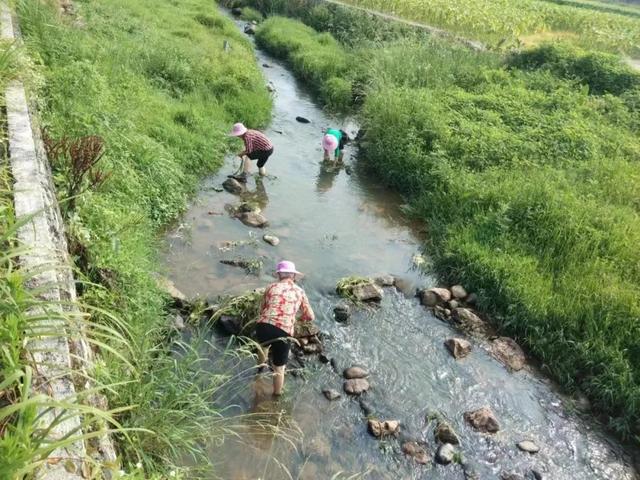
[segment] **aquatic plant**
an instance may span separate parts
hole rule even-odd
[[[368,284],[372,282],[371,278],[355,276],[349,276],[351,277],[346,277],[339,280],[336,285],[336,291],[341,297],[356,301],[356,299],[353,294],[353,288],[359,285]]]
[[[224,316],[228,316],[238,320],[242,330],[243,334],[247,335],[251,331],[258,319],[261,305],[264,293],[264,289],[256,289],[237,296],[230,297],[222,300],[219,308],[215,311],[211,317],[211,322],[215,322]]]

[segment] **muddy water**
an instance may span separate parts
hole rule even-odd
[[[437,446],[425,415],[436,410],[449,420],[461,437],[460,453],[480,479],[498,478],[502,472],[515,472],[530,478],[532,467],[549,479],[635,479],[630,456],[605,435],[590,417],[580,417],[547,380],[531,370],[511,374],[489,355],[483,342],[474,340],[474,351],[465,360],[454,361],[443,346],[444,339],[460,334],[428,313],[413,296],[414,287],[435,285],[435,279],[413,269],[412,257],[420,251],[420,226],[411,223],[402,215],[402,200],[381,187],[359,169],[349,148],[345,157],[353,172],[327,170],[321,163],[320,138],[327,126],[353,128],[349,123],[324,114],[282,64],[262,53],[257,54],[265,75],[276,89],[273,121],[266,132],[275,144],[275,153],[267,165],[269,178],[250,179],[244,199],[258,202],[271,225],[265,231],[278,236],[282,242],[275,248],[260,240],[264,231],[248,228],[227,214],[226,206],[238,204],[239,197],[216,190],[237,165],[238,159],[229,158],[219,174],[205,180],[197,199],[167,239],[166,260],[171,277],[184,293],[209,298],[262,286],[273,280],[270,274],[278,259],[292,259],[306,275],[302,282],[317,313],[317,324],[329,336],[324,348],[340,370],[355,363],[369,367],[372,387],[365,398],[379,418],[401,420],[404,437],[425,440],[432,454]],[[377,441],[367,434],[365,417],[357,401],[345,397],[329,403],[320,392],[325,387],[341,390],[342,381],[330,366],[310,358],[301,374],[288,376],[284,398],[272,400],[268,378],[243,377],[223,399],[229,413],[257,412],[258,416],[243,421],[248,433],[239,440],[231,440],[211,452],[221,479],[324,479],[339,478],[410,479],[414,478],[453,479],[464,478],[463,466],[418,466],[401,454],[399,440]],[[334,322],[332,308],[339,301],[334,292],[336,281],[347,274],[369,275],[389,272],[401,279],[400,289],[386,289],[381,308],[359,311],[345,325]],[[489,405],[498,417],[502,431],[490,437],[473,431],[463,420],[463,412]],[[257,276],[218,262],[236,257],[261,258],[264,268]],[[524,439],[534,440],[542,449],[535,456],[519,451],[515,444]],[[233,249],[224,248],[226,240],[248,242]],[[297,123],[295,116],[307,117],[309,124]],[[227,340],[213,336],[222,345]]]

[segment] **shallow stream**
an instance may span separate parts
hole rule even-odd
[[[515,472],[530,479],[532,467],[548,479],[636,479],[631,456],[601,430],[592,417],[579,415],[553,384],[531,368],[513,374],[488,354],[485,342],[473,340],[474,350],[467,358],[455,361],[443,345],[444,339],[462,334],[429,313],[414,296],[416,287],[436,286],[436,279],[415,269],[413,256],[420,253],[421,228],[403,216],[402,199],[380,186],[358,166],[349,147],[344,158],[352,173],[323,167],[320,143],[323,130],[329,126],[343,128],[353,135],[353,125],[325,114],[282,63],[258,51],[258,62],[275,90],[273,120],[266,132],[275,145],[275,153],[266,165],[270,176],[262,180],[251,177],[244,199],[259,203],[270,224],[265,230],[248,228],[227,213],[225,205],[238,205],[239,197],[217,189],[238,166],[238,158],[229,158],[218,174],[204,180],[198,196],[178,226],[167,237],[166,261],[171,279],[183,293],[213,299],[219,295],[240,293],[273,282],[271,272],[279,259],[291,259],[306,276],[302,282],[317,315],[317,324],[326,335],[325,354],[335,360],[338,370],[356,364],[369,367],[371,387],[365,398],[379,418],[401,420],[403,436],[425,441],[432,455],[437,447],[427,413],[437,411],[449,420],[461,438],[460,453],[479,479],[498,479],[503,472]],[[248,425],[252,432],[239,440],[231,439],[212,452],[221,479],[325,479],[340,478],[397,479],[464,479],[464,469],[460,464],[419,466],[401,453],[399,440],[376,440],[367,433],[366,419],[357,401],[346,396],[330,403],[320,392],[325,387],[341,390],[342,380],[330,365],[309,359],[302,375],[287,375],[285,396],[278,400],[271,399],[269,378],[250,378],[228,398],[229,413],[268,412],[276,414],[267,423],[299,429],[292,441],[269,434],[265,427]],[[336,323],[332,310],[338,302],[334,287],[341,276],[389,273],[399,277],[399,289],[387,288],[380,308],[358,310],[347,323]],[[478,433],[463,421],[463,413],[487,405],[493,409],[502,428],[495,436]],[[265,266],[257,276],[218,261],[238,257],[261,258]],[[516,442],[532,439],[542,448],[535,456],[518,450]],[[261,240],[264,232],[279,236],[280,244],[274,248]],[[225,241],[248,241],[243,245],[225,250]],[[307,125],[295,121],[296,115],[311,120]],[[213,336],[222,345],[228,340]]]

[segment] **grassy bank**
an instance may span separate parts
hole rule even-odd
[[[271,100],[255,62],[250,44],[208,0],[186,0],[178,3],[167,0],[103,0],[74,3],[74,14],[62,13],[48,1],[22,0],[16,4],[25,43],[44,81],[36,93],[44,126],[53,146],[64,137],[71,142],[95,135],[103,153],[96,168],[87,175],[86,192],[73,201],[61,197],[82,300],[92,311],[93,322],[114,326],[112,318],[101,311],[112,311],[124,324],[115,326],[128,338],[128,347],[113,353],[103,348],[94,376],[102,384],[111,386],[107,391],[111,408],[132,407],[116,416],[129,435],[116,435],[124,469],[138,479],[171,472],[174,464],[191,455],[204,465],[204,451],[224,434],[219,415],[210,403],[217,387],[224,379],[205,364],[196,350],[186,347],[173,335],[165,309],[166,299],[157,287],[154,274],[158,269],[159,231],[184,209],[201,176],[219,167],[229,146],[225,133],[236,120],[258,127],[270,119]],[[70,179],[76,153],[65,150],[51,158],[59,194],[71,191]]]
[[[425,220],[430,230],[430,249],[444,282],[462,282],[481,294],[481,306],[504,332],[524,343],[543,363],[545,368],[566,387],[583,389],[614,430],[627,439],[640,434],[640,352],[634,340],[640,332],[640,301],[636,291],[640,278],[640,219],[638,155],[638,76],[615,57],[552,44],[503,59],[487,53],[475,53],[434,40],[429,43],[403,40],[371,44],[366,38],[347,47],[287,19],[270,18],[257,33],[259,41],[272,52],[291,61],[295,71],[321,91],[335,74],[353,86],[355,78],[363,87],[360,114],[364,134],[360,143],[361,159],[389,185],[408,196],[415,215]],[[300,60],[312,52],[315,59],[339,55],[347,60],[346,74],[325,72],[324,66]]]

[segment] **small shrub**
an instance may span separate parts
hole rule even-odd
[[[254,21],[260,23],[263,19],[263,15],[257,10],[253,8],[249,7],[243,7],[241,13],[240,18],[245,21],[250,22]]]

